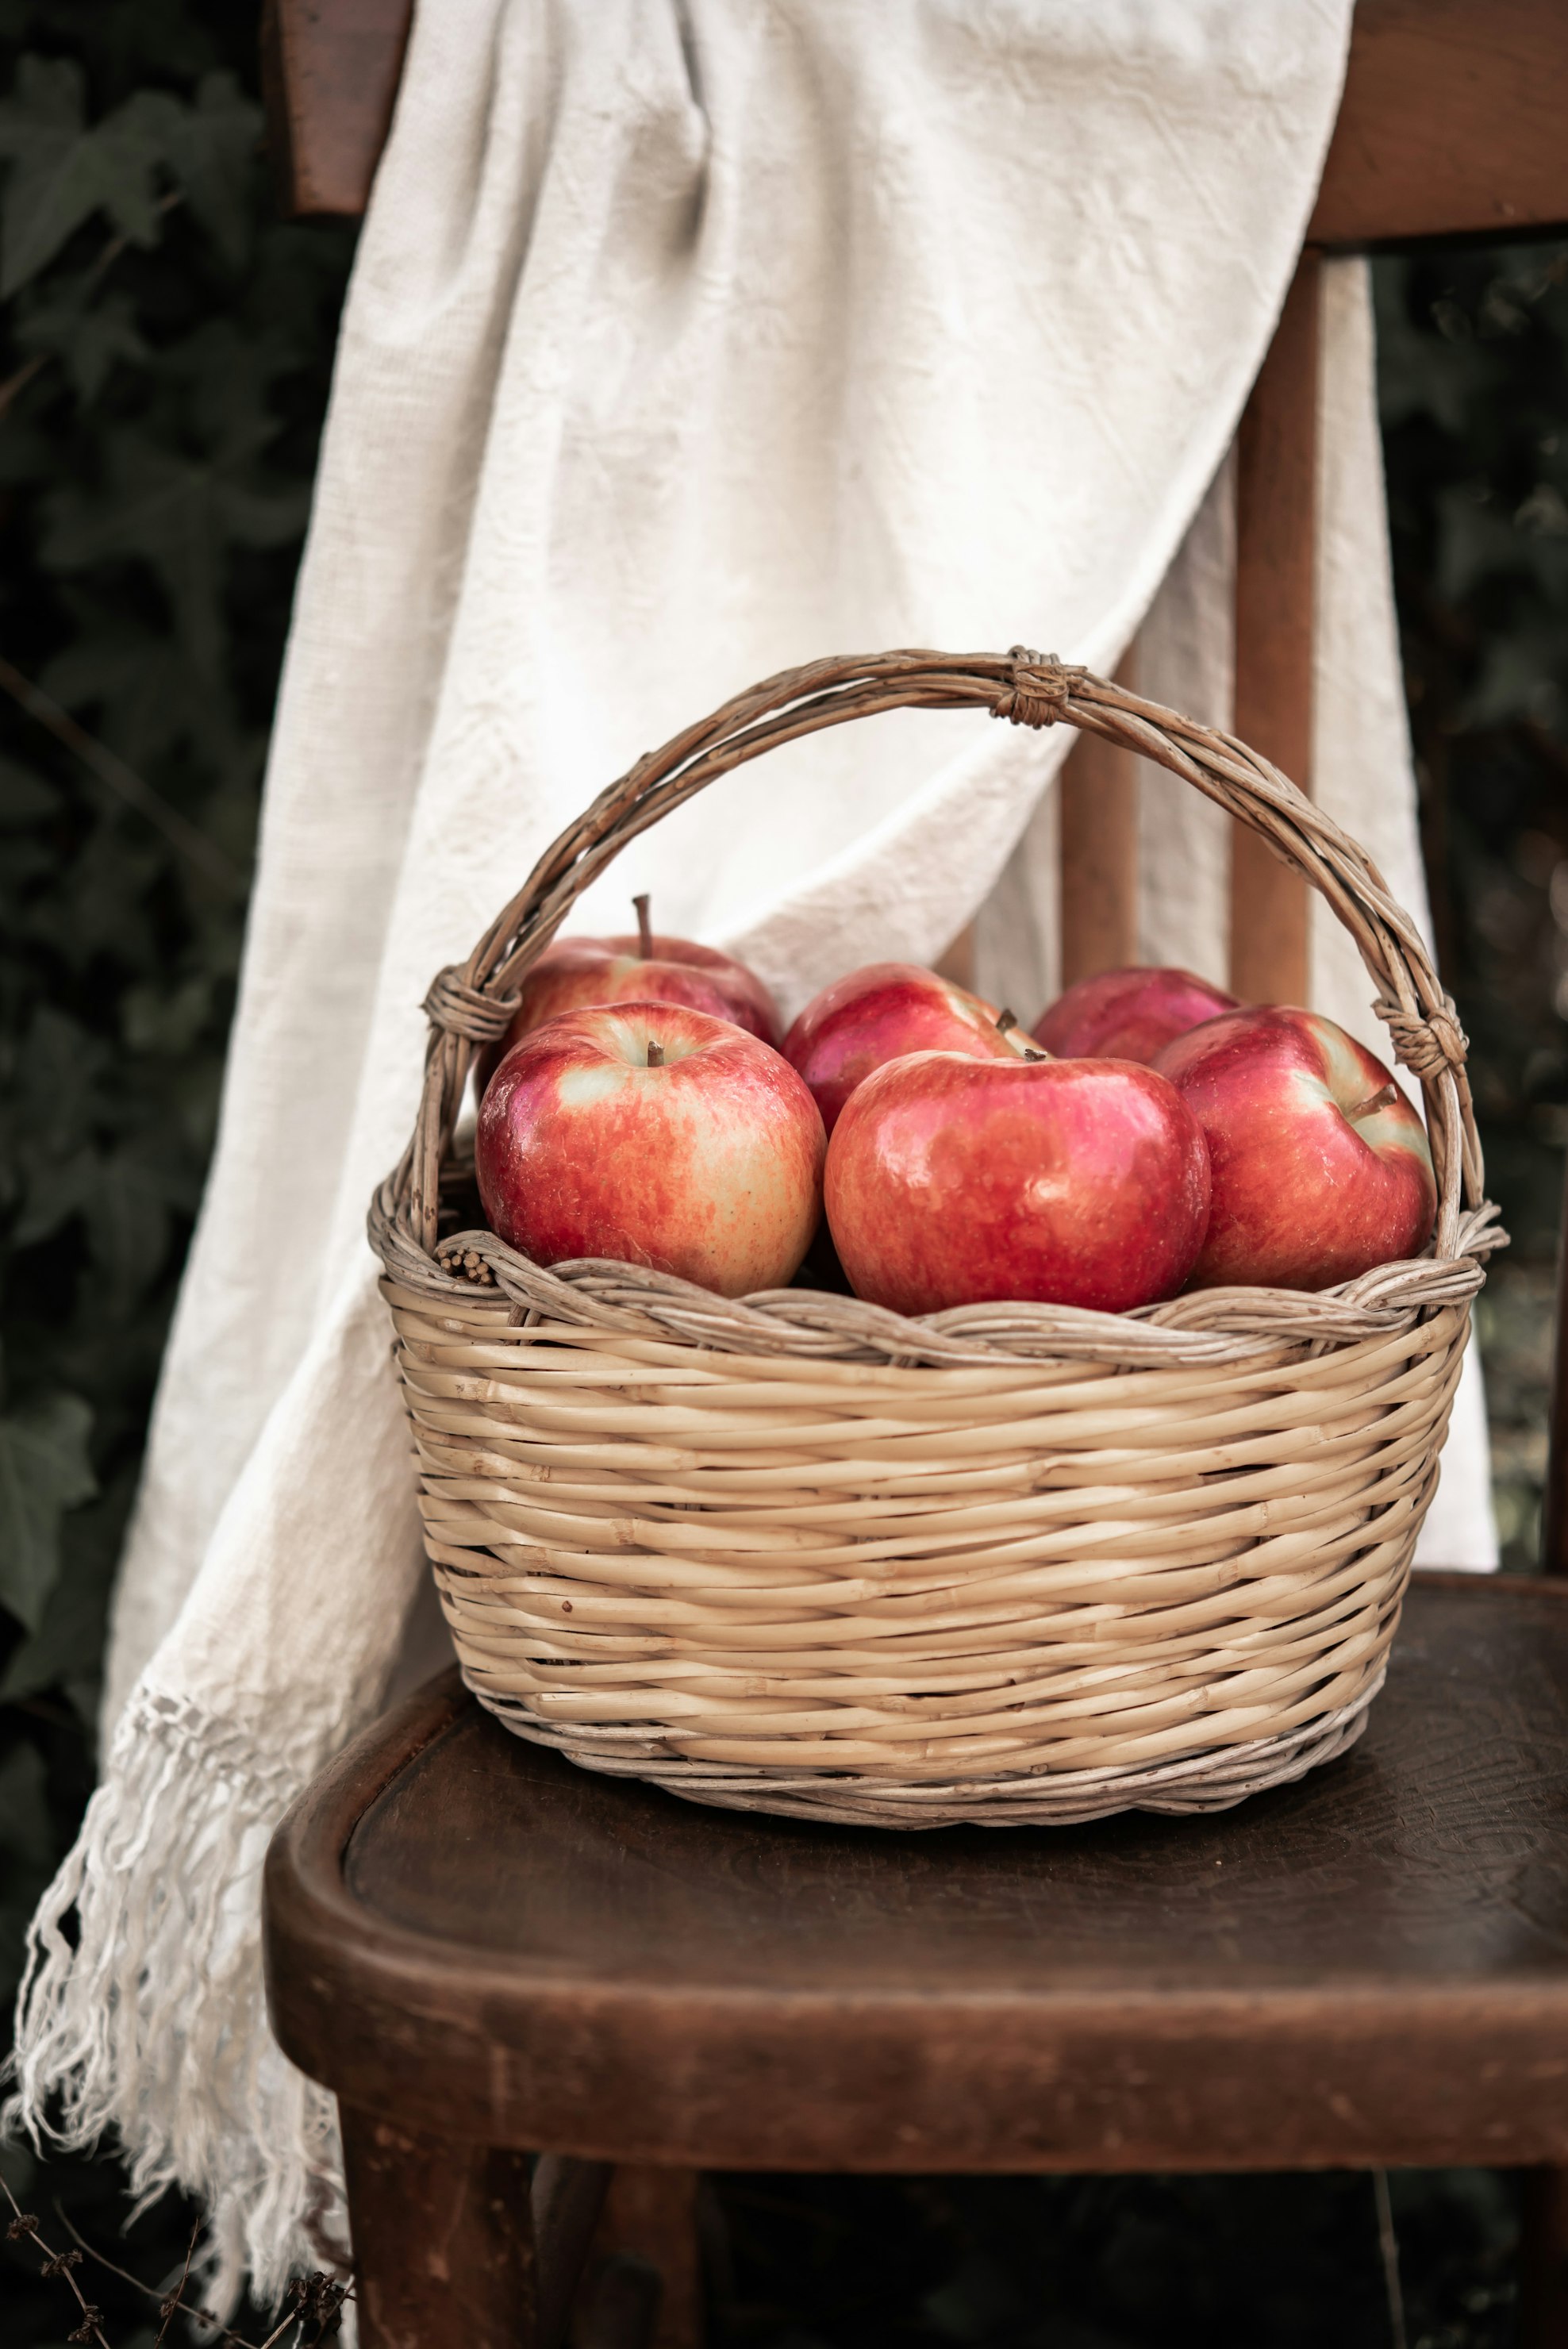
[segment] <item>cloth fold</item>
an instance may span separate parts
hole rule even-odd
[[[763,674],[828,651],[1029,642],[1105,670],[1141,621],[1221,467],[1297,254],[1340,93],[1350,0],[931,0],[921,7],[779,0],[445,0],[421,8],[351,288],[268,773],[257,884],[215,1162],[173,1330],[116,1611],[105,1772],[77,1849],[41,1908],[17,2040],[23,2115],[71,2143],[117,2129],[143,2189],[177,2179],[209,2202],[221,2291],[247,2269],[265,2292],[342,2226],[331,2102],[289,2068],[267,2034],[257,1949],[257,1868],[284,1804],[434,1644],[403,1426],[362,1222],[370,1191],[407,1139],[422,1059],[421,1000],[560,827],[639,752]],[[650,889],[659,923],[742,951],[790,1007],[857,960],[934,957],[998,883],[1040,976],[1050,876],[1034,814],[1069,742],[947,714],[903,713],[797,745],[731,777],[632,847],[582,907],[582,926],[622,928],[627,894]]]

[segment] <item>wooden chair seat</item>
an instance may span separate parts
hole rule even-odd
[[[447,2147],[530,2148],[640,2165],[873,2171],[1210,2168],[1568,2162],[1568,1585],[1524,1578],[1417,1577],[1385,1687],[1357,1748],[1307,1779],[1211,1817],[1123,1816],[1078,1829],[949,1829],[905,1836],[720,1812],[584,1772],[501,1731],[447,1674],[367,1733],[294,1808],[273,1844],[266,1890],[273,2025],[293,2060],[338,2093],[354,2136],[374,2116]],[[367,2333],[410,2344],[490,2337],[470,2330]],[[386,2242],[386,2231],[356,2206],[362,2256]]]

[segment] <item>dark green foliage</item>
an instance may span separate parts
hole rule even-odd
[[[47,1789],[53,1849],[68,1829],[86,1785],[107,1589],[131,1491],[172,1295],[212,1138],[264,747],[352,236],[346,228],[279,222],[263,168],[253,13],[211,4],[12,0],[0,13],[0,158],[6,165],[0,223],[0,660],[46,693],[141,781],[146,805],[136,807],[7,695],[0,700],[0,1216],[6,1381],[0,1405],[0,1600],[12,1622],[0,1651],[0,1772],[17,1808]]]
[[[106,1610],[172,1299],[213,1134],[264,749],[353,234],[345,226],[278,221],[262,156],[253,10],[206,0],[0,0],[0,678],[30,680],[140,781],[139,808],[0,692],[0,1260],[5,1342],[0,1404],[0,1999],[15,1991],[25,1921],[72,1836],[88,1789]],[[112,2257],[126,2206],[113,2163],[32,2165],[11,2154],[5,2170],[35,2196],[50,2231],[56,2196]],[[7,2341],[61,2340],[71,2321],[58,2282],[37,2282],[22,2248],[0,2245],[0,2297]],[[133,2264],[156,2282],[178,2268],[190,2236],[186,2215],[167,2203],[140,2225]],[[112,2339],[152,2338],[157,2309],[102,2277],[93,2295],[119,2314]]]
[[[1472,1070],[1491,1184],[1515,1244],[1493,1275],[1478,1319],[1489,1369],[1499,1518],[1509,1567],[1534,1566],[1543,1472],[1547,1355],[1545,1336],[1568,1127],[1568,246],[1541,244],[1429,253],[1377,264],[1379,376],[1407,685],[1423,790],[1423,819],[1440,960],[1473,1043]]]
[[[253,8],[212,0],[0,0],[0,680],[31,680],[99,745],[88,763],[0,691],[0,1260],[5,1339],[0,1409],[0,1996],[15,1983],[23,1925],[87,1799],[105,1614],[177,1277],[213,1133],[262,764],[352,238],[347,228],[278,222],[261,167]],[[1542,1333],[1561,1145],[1568,1132],[1568,1051],[1554,998],[1568,1007],[1568,274],[1549,249],[1379,264],[1386,402],[1402,611],[1444,963],[1481,1052],[1487,1139],[1507,1216],[1535,1267],[1493,1312],[1493,1391],[1523,1549],[1539,1469]],[[718,2339],[740,2349],[964,2342],[1015,2349],[1275,2349],[1388,2339],[1371,2192],[1366,2178],[719,2181],[713,2208]],[[1413,2349],[1500,2349],[1511,2336],[1511,2201],[1499,2180],[1470,2173],[1394,2180]],[[160,2287],[180,2273],[191,2218],[169,2197],[121,2242],[122,2182],[112,2159],[46,2163],[12,2150],[0,2169],[55,2232],[57,2200],[89,2239]],[[75,2321],[60,2283],[0,2240],[5,2339],[55,2344]],[[95,2275],[112,2341],[147,2349],[156,2329],[144,2298]]]

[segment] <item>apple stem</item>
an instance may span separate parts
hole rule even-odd
[[[1004,1009],[997,1017],[995,1025],[997,1032],[1009,1040],[1013,1050],[1026,1061],[1040,1061],[1049,1060],[1052,1056],[1031,1041],[1020,1029],[1016,1017],[1010,1009]]]
[[[1398,1102],[1400,1097],[1395,1082],[1389,1081],[1362,1102],[1348,1113],[1352,1122],[1357,1122]]]
[[[645,1065],[650,1068],[660,1068],[665,1062],[665,1053],[661,1043],[656,1040],[650,1040],[647,1044]]]
[[[640,945],[639,948],[641,959],[651,959],[654,955],[654,943],[650,916],[650,898],[647,893],[634,895],[633,902],[636,915]]]

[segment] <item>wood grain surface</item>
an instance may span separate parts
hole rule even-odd
[[[609,2194],[594,2248],[597,2255],[614,2264],[630,2259],[655,2269],[661,2281],[657,2311],[649,2349],[696,2349],[703,2337],[703,2298],[697,2214],[698,2178],[694,2170],[624,2165],[614,2170]],[[590,2292],[598,2280],[591,2275]]]
[[[1418,1578],[1385,1692],[1363,1744],[1340,1764],[1216,1819],[1113,1821],[1079,1829],[944,1830],[917,1838],[708,1812],[634,1783],[606,1783],[505,1735],[448,1678],[360,1741],[288,1816],[268,1859],[267,1939],[273,2023],[290,2056],[355,2105],[490,2142],[686,2167],[999,2170],[1542,2162],[1568,2158],[1568,1609],[1560,1585]]]
[[[1311,793],[1320,261],[1310,250],[1301,257],[1267,355],[1248,399],[1237,436],[1234,730],[1305,792]],[[1305,1004],[1308,1001],[1308,890],[1301,874],[1286,866],[1255,828],[1232,823],[1229,986],[1244,1001]]]
[[[528,2159],[520,2152],[453,2142],[449,2137],[341,2102],[340,2108],[346,2183],[354,2226],[358,2337],[363,2349],[539,2349]]]
[[[366,210],[376,170],[389,130],[412,18],[412,0],[263,0],[261,34],[261,60],[270,159],[281,208],[288,217],[359,215]]]
[[[1465,233],[1506,233],[1568,222],[1568,145],[1561,132],[1568,103],[1568,13],[1558,0],[1358,0],[1342,102],[1307,239],[1340,246]],[[270,140],[285,209],[293,214],[363,212],[387,130],[412,15],[412,0],[267,0],[263,37]]]
[[[1343,247],[1467,233],[1502,235],[1568,222],[1568,10],[1560,0],[1357,0],[1343,100],[1307,234],[1308,241]]]
[[[1060,781],[1060,926],[1063,986],[1137,962],[1139,897],[1139,760],[1122,745],[1088,734],[1075,744],[1063,768]],[[1116,681],[1132,690],[1138,689],[1136,643],[1117,667]]]
[[[537,2344],[530,2344],[528,2349],[557,2349],[565,2338],[578,2283],[601,2222],[608,2191],[615,2174],[607,2163],[578,2161],[553,2153],[543,2153],[534,2166],[530,2190]]]

